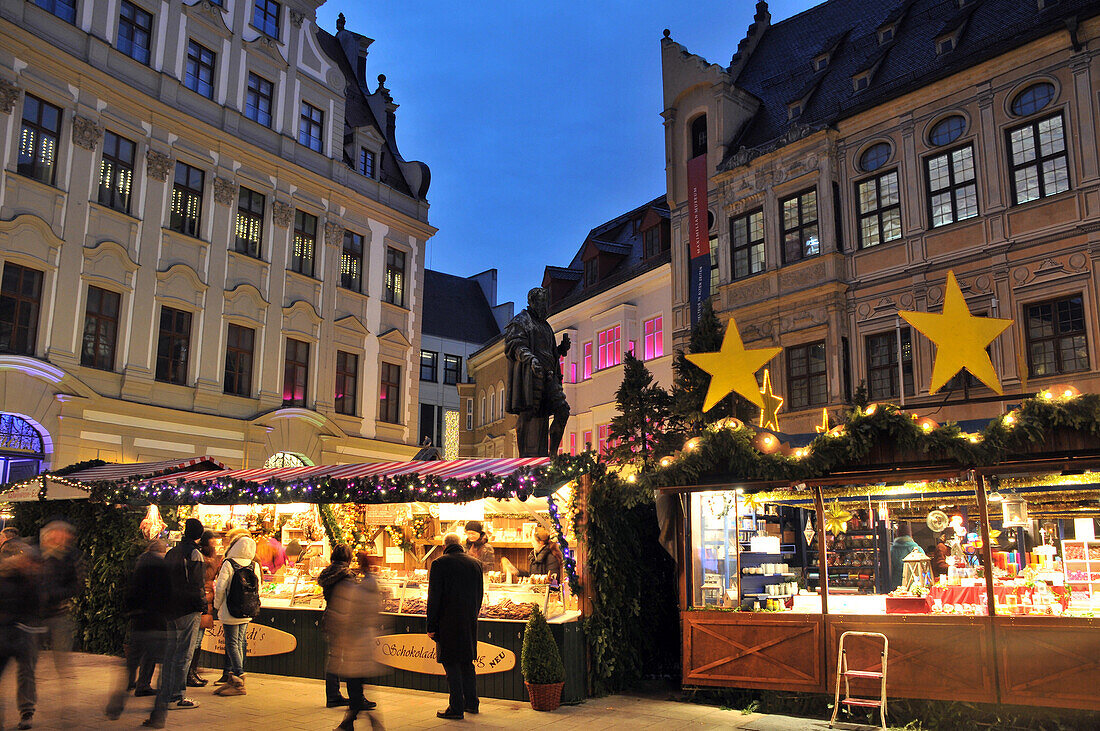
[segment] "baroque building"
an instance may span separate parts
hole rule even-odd
[[[12,428],[38,442],[36,458],[51,468],[91,458],[130,462],[206,453],[234,466],[261,466],[274,454],[285,462],[348,462],[403,458],[415,452],[416,365],[425,244],[435,230],[427,223],[428,167],[402,158],[394,137],[396,106],[380,75],[372,92],[365,76],[370,39],[345,29],[342,15],[334,35],[317,26],[314,1],[1,0],[0,5],[0,100],[3,164],[0,198],[0,409]]]
[[[708,62],[674,41],[667,30],[662,42],[668,198],[672,222],[673,335],[678,348],[687,343],[693,306],[709,295],[722,319],[734,318],[748,347],[778,344],[785,349],[769,366],[775,391],[786,398],[780,423],[785,433],[812,433],[824,408],[850,403],[861,384],[872,401],[889,401],[934,414],[938,421],[987,419],[1046,386],[1071,382],[1083,390],[1100,390],[1100,318],[1096,317],[1100,279],[1100,151],[1098,147],[1097,89],[1100,84],[1100,4],[1086,0],[831,0],[774,24],[766,2],[757,2],[753,20],[727,66]],[[955,271],[971,311],[1016,321],[989,349],[1005,395],[999,396],[964,372],[933,396],[929,395],[934,346],[899,319],[898,310],[940,311],[947,271]],[[689,254],[693,164],[698,168],[696,256]]]

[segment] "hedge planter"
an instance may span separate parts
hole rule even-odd
[[[534,684],[524,681],[533,710],[540,711],[555,711],[560,705],[561,695],[564,682],[548,684]]]
[[[565,670],[557,647],[545,618],[539,608],[535,606],[524,633],[521,655],[521,668],[530,701],[534,710],[551,711],[558,707],[565,678]]]

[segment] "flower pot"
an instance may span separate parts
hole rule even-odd
[[[552,711],[556,709],[560,706],[561,695],[564,684],[563,682],[548,684],[533,684],[525,681],[525,684],[533,710],[540,711]]]

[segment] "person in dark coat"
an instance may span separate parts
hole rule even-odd
[[[464,553],[459,535],[452,533],[444,536],[444,554],[430,564],[426,622],[428,636],[436,642],[438,662],[443,665],[450,691],[449,706],[436,714],[439,718],[459,720],[463,718],[465,713],[478,713],[479,702],[476,692],[474,662],[477,655],[477,623],[483,597],[483,574],[480,562]]]
[[[480,521],[472,520],[465,523],[465,528],[467,540],[464,545],[464,550],[466,554],[480,562],[483,574],[496,569],[495,551],[489,542],[489,537]]]
[[[17,701],[20,714],[20,728],[30,728],[37,704],[37,693],[36,670],[41,630],[39,626],[33,626],[33,632],[28,632],[28,641],[24,652],[16,656],[17,666]],[[0,532],[0,561],[8,556],[23,555],[29,560],[36,575],[40,564],[36,549],[21,538],[17,530],[9,527]],[[36,625],[41,620],[36,617],[32,624]]]
[[[561,584],[562,578],[563,554],[557,542],[553,540],[549,531],[541,526],[532,531],[532,550],[529,556],[529,570],[519,569],[506,558],[501,558],[502,569],[513,575],[523,577],[534,575],[547,575],[551,577],[552,583]]]
[[[951,555],[951,547],[949,543],[955,536],[954,529],[948,526],[939,536],[932,554],[932,571],[934,576],[937,580],[947,575],[949,564],[948,559]]]
[[[327,620],[337,587],[345,581],[354,580],[355,574],[350,565],[352,557],[351,549],[345,544],[338,544],[333,550],[330,559],[330,565],[323,570],[316,581],[321,588],[326,607],[322,620],[322,628],[326,638],[326,642],[330,645],[338,639],[334,637]],[[326,666],[325,680],[326,684],[326,707],[331,708],[351,705],[350,697],[341,696],[339,688],[340,676]],[[378,706],[376,702],[365,699],[362,695],[362,685],[358,684],[359,699],[357,703],[357,710],[371,711]],[[347,690],[350,695],[354,690],[353,683],[347,683]],[[331,650],[325,656],[331,655]]]
[[[31,652],[31,643],[38,641],[26,629],[38,620],[41,594],[38,587],[38,565],[30,549],[18,541],[8,541],[0,561],[0,676],[11,660],[25,657]],[[31,728],[30,719],[24,713],[17,728],[24,729]]]
[[[71,614],[73,600],[82,589],[84,581],[83,564],[80,552],[76,545],[76,532],[72,525],[62,520],[51,520],[40,530],[39,547],[41,556],[40,585],[42,593],[42,623],[46,631],[55,667],[61,678],[69,678],[71,674],[69,657],[72,650],[75,626]]]
[[[129,583],[125,603],[126,612],[131,621],[131,633],[126,655],[126,686],[117,688],[108,701],[106,716],[113,720],[119,718],[124,708],[128,689],[132,685],[136,696],[150,696],[156,693],[150,686],[156,664],[162,662],[166,627],[166,615],[170,593],[170,579],[164,559],[167,547],[162,540],[154,539],[149,544],[146,551],[139,556]]]
[[[214,580],[217,575],[222,561],[217,555],[214,543],[215,534],[207,529],[199,540],[199,547],[205,562],[204,589],[206,605],[200,617],[199,641],[195,645],[186,682],[187,687],[204,687],[209,682],[198,674],[202,637],[206,629],[212,628],[215,614],[213,606],[214,590]]]

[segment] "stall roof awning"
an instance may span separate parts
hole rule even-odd
[[[208,456],[198,456],[190,458],[138,463],[105,464],[73,471],[63,475],[44,473],[18,483],[0,493],[0,502],[20,502],[40,500],[59,500],[88,499],[90,490],[84,484],[105,480],[114,481],[162,475],[177,476],[181,473],[199,469],[217,467],[213,472],[220,473],[226,469],[224,464]]]

